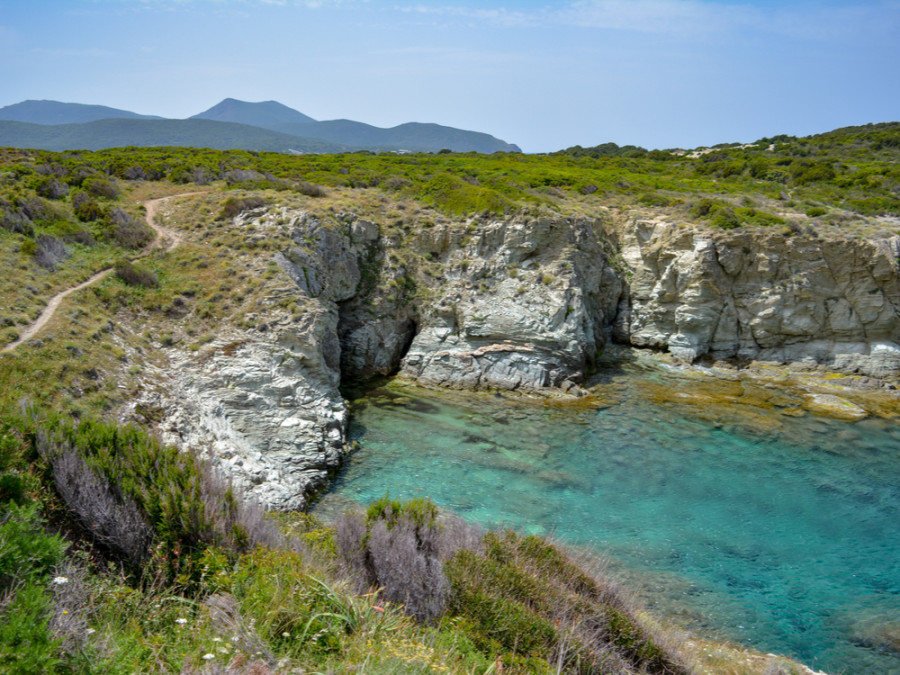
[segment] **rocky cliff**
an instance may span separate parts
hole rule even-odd
[[[665,350],[686,362],[704,357],[814,364],[891,379],[900,374],[900,269],[900,238],[875,241],[821,239],[750,232],[717,232],[650,219],[616,221],[609,213],[598,219],[507,218],[432,223],[407,233],[351,214],[314,215],[275,209],[244,214],[240,221],[263,233],[275,222],[288,223],[292,244],[274,257],[290,282],[280,292],[296,301],[296,311],[254,316],[249,328],[228,327],[202,354],[170,349],[170,364],[158,373],[160,385],[141,402],[161,412],[165,440],[203,448],[251,495],[272,508],[299,509],[339,465],[346,448],[347,408],[338,388],[342,380],[394,373],[431,386],[576,393],[610,336],[629,345]]]
[[[614,334],[617,340],[636,346],[667,350],[688,363],[704,357],[811,364],[888,379],[900,374],[900,269],[900,237],[871,241],[776,235],[758,231],[717,232],[655,220],[638,220],[620,224],[614,236],[630,274],[628,292],[617,317]]]
[[[433,300],[421,309],[421,324],[401,367],[401,375],[426,383],[461,388],[540,389],[550,387],[572,388],[594,364],[595,356],[604,347],[622,290],[622,281],[609,264],[601,230],[595,221],[541,218],[530,221],[500,221],[484,223],[469,235],[449,226],[427,231],[418,237],[417,248],[441,266],[442,273],[433,287]]]

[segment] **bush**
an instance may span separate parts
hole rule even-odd
[[[836,176],[836,172],[832,163],[827,161],[821,161],[813,162],[804,160],[802,161],[796,161],[791,165],[790,172],[793,180],[796,185],[804,185],[815,182],[825,182],[833,180]]]
[[[0,228],[30,237],[34,237],[34,229],[31,220],[24,214],[22,210],[0,200]]]
[[[295,187],[296,191],[306,196],[319,198],[327,195],[326,191],[320,186],[304,181],[299,181]]]
[[[718,209],[717,209],[710,219],[710,224],[715,227],[722,229],[729,230],[740,227],[741,223],[734,210],[728,207],[723,207]]]
[[[512,203],[500,193],[491,189],[471,184],[455,176],[448,174],[442,174],[431,179],[424,184],[421,189],[423,200],[440,210],[453,215],[460,215],[465,213],[484,212],[495,214],[500,214],[513,207]]]
[[[266,206],[269,203],[264,198],[257,196],[241,198],[230,197],[223,203],[220,217],[226,219],[232,219],[246,211]]]
[[[34,487],[32,479],[20,469],[25,465],[25,448],[23,440],[14,432],[9,423],[0,424],[0,506],[6,509],[6,502],[12,502],[21,505],[28,501],[27,490]]]
[[[402,605],[407,613],[421,621],[431,621],[443,614],[449,595],[449,584],[443,572],[442,560],[446,560],[462,547],[472,546],[480,549],[480,534],[473,528],[453,519],[439,522],[437,509],[432,502],[424,499],[415,499],[405,503],[390,500],[386,495],[368,507],[366,514],[349,512],[344,514],[336,525],[335,541],[339,557],[345,568],[356,579],[359,591],[381,587],[386,600]]]
[[[132,249],[138,249],[150,243],[153,239],[155,234],[153,230],[144,223],[135,219],[129,214],[121,209],[115,207],[107,217],[107,230],[114,241],[121,246]]]
[[[395,175],[390,177],[382,183],[382,188],[393,191],[397,191],[407,187],[410,187],[414,184],[400,175]]]
[[[642,205],[650,207],[662,207],[669,206],[671,202],[671,199],[657,193],[645,193],[639,196],[638,200]]]
[[[45,580],[55,565],[59,563],[67,545],[59,536],[46,534],[43,530],[43,521],[39,516],[36,504],[18,505],[7,502],[0,517],[0,592],[8,592],[21,582]]]
[[[129,286],[147,288],[154,288],[159,285],[158,278],[155,272],[146,268],[127,261],[120,261],[115,266],[115,276]]]
[[[92,177],[84,180],[81,187],[93,196],[113,200],[119,196],[119,190],[115,183],[106,179],[98,177]]]
[[[137,567],[147,555],[152,537],[152,531],[134,500],[116,490],[110,482],[96,472],[72,449],[61,449],[41,438],[39,444],[51,466],[54,482],[58,493],[67,505],[76,515],[85,529],[92,534],[96,541],[114,550],[118,555]]]
[[[702,198],[692,205],[690,211],[691,215],[695,217],[704,217],[710,214],[715,205],[714,200],[707,198]]]
[[[69,251],[59,239],[50,235],[41,234],[36,237],[34,255],[37,265],[54,272],[58,264],[69,256]]]
[[[32,673],[52,671],[59,662],[55,655],[58,644],[51,636],[48,626],[50,615],[50,599],[45,589],[50,573],[62,558],[67,544],[59,537],[45,532],[35,504],[22,506],[7,502],[0,514],[0,672],[27,675]]]
[[[29,675],[54,672],[61,661],[56,655],[60,643],[52,638],[49,628],[50,608],[50,601],[42,586],[34,582],[30,582],[4,594],[0,591],[0,672],[9,675]]]
[[[102,219],[104,216],[104,211],[97,201],[84,192],[76,192],[72,199],[73,211],[77,219],[83,222],[88,222]]]
[[[538,537],[522,537],[512,532],[486,534],[484,554],[462,549],[445,564],[445,571],[451,584],[450,611],[463,618],[469,636],[478,647],[488,653],[500,652],[504,661],[516,666],[521,657],[549,660],[565,672],[645,672],[663,674],[685,673],[685,669],[671,659],[633,618],[618,592],[608,581],[603,583],[585,573],[554,545]]]
[[[68,194],[69,188],[66,184],[61,182],[54,178],[50,178],[41,182],[36,188],[36,192],[43,197],[56,200],[64,197]]]

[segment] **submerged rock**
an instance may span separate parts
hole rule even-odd
[[[831,417],[852,421],[863,419],[868,416],[867,411],[844,398],[830,394],[811,394],[805,403],[804,408],[812,412],[822,414]]]

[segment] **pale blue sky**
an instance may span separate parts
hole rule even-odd
[[[804,135],[849,125],[900,120],[900,0],[852,1],[629,0],[416,2],[363,0],[0,0],[0,106],[34,98],[100,104],[179,119],[203,111],[227,96],[250,101],[277,100],[317,119],[349,118],[385,127],[408,121],[433,122],[487,132],[532,152],[550,151],[576,144],[587,146],[609,141],[655,148],[686,147],[755,139],[781,133]]]

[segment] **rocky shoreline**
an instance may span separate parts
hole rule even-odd
[[[700,402],[752,402],[755,395],[735,391],[766,391],[762,404],[771,406],[775,391],[787,392],[783,415],[821,414],[856,420],[869,415],[894,417],[900,410],[895,386],[900,376],[900,237],[872,241],[718,231],[605,212],[595,219],[518,218],[431,223],[413,233],[398,231],[353,214],[316,215],[281,208],[248,212],[238,217],[237,226],[252,223],[263,232],[275,222],[288,222],[293,245],[274,257],[290,281],[283,293],[295,296],[303,311],[259,316],[251,327],[228,327],[199,352],[167,348],[167,362],[152,375],[156,382],[132,407],[133,414],[155,421],[165,441],[205,450],[249,496],[275,509],[301,509],[339,466],[346,451],[347,406],[339,390],[341,383],[395,373],[418,384],[464,390],[491,389],[539,395],[581,397],[612,343],[655,353],[655,357],[695,383],[669,392]],[[723,383],[718,394],[704,392],[710,382]]]

